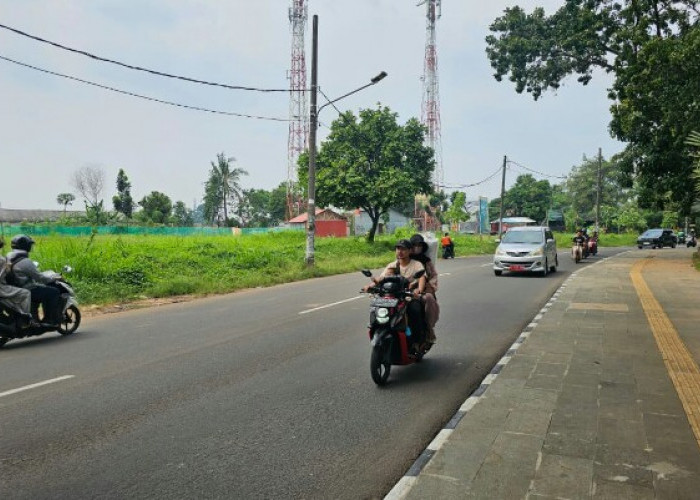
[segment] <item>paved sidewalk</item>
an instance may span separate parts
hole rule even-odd
[[[679,248],[650,251],[636,249],[597,263],[585,262],[566,282],[441,433],[386,498],[429,499],[548,499],[700,499],[700,306],[700,274],[691,267],[691,249]]]

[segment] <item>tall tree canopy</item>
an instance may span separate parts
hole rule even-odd
[[[515,183],[510,189],[505,192],[504,201],[504,213],[510,216],[528,217],[539,223],[545,220],[547,212],[551,205],[552,195],[552,187],[547,180],[538,181],[530,174],[524,174],[518,176]],[[491,217],[498,217],[500,210],[500,198],[495,198],[490,203],[489,213]]]
[[[120,169],[118,173],[116,182],[117,188],[117,195],[113,196],[113,204],[115,211],[124,214],[128,219],[132,216],[134,205],[133,199],[131,195],[131,184],[123,169]]]
[[[404,205],[418,193],[431,193],[431,177],[435,166],[432,149],[424,145],[425,128],[416,118],[410,118],[403,127],[397,121],[397,115],[388,108],[381,106],[376,109],[364,109],[359,112],[359,119],[350,111],[341,114],[331,125],[331,132],[321,146],[317,159],[316,170],[316,201],[319,206],[329,204],[348,209],[362,208],[372,220],[372,225],[367,240],[373,241],[381,217],[394,207]],[[308,154],[301,154],[299,161],[299,173],[301,185],[307,186]]]
[[[700,129],[700,36],[697,25],[700,8],[700,0],[563,0],[563,6],[549,17],[541,7],[528,14],[521,7],[508,8],[490,27],[493,34],[487,37],[487,54],[495,71],[494,77],[500,81],[506,76],[514,83],[517,92],[528,91],[536,100],[548,89],[557,89],[568,75],[576,75],[584,85],[590,81],[596,68],[613,73],[615,78],[608,95],[614,101],[611,132],[614,137],[629,143],[624,155],[622,165],[630,176],[638,176],[641,189],[648,189],[640,199],[661,207],[667,200],[680,202],[687,212],[692,195],[687,178],[692,168],[684,143],[691,129]]]
[[[161,224],[169,222],[173,206],[170,198],[163,193],[156,191],[152,191],[149,195],[145,196],[139,203],[142,208],[140,215],[143,220]]]

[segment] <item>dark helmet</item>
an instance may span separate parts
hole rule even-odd
[[[411,236],[410,241],[412,247],[421,246],[422,250],[421,249],[421,253],[425,253],[428,249],[428,245],[425,241],[422,235],[418,234],[413,234],[415,235]]]
[[[409,249],[410,251],[411,246],[411,242],[407,239],[399,239],[395,245],[395,248],[402,248]]]
[[[32,238],[24,234],[20,234],[12,238],[11,243],[11,248],[17,250],[23,250],[30,253],[32,247],[35,242]]]

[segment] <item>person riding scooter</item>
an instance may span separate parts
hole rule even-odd
[[[33,261],[29,259],[29,255],[35,242],[29,236],[21,234],[12,238],[11,243],[12,250],[7,256],[9,270],[16,286],[26,289],[30,292],[32,305],[32,314],[38,321],[38,307],[40,303],[43,310],[42,323],[48,326],[57,326],[60,322],[60,291],[50,285],[56,281],[40,273]]]
[[[39,326],[32,318],[31,313],[31,295],[28,290],[11,285],[6,282],[6,277],[8,269],[6,258],[0,252],[0,304],[14,311],[20,317],[21,327],[25,328]],[[0,249],[4,248],[4,239],[0,237]]]
[[[372,282],[362,288],[366,292],[376,285],[381,282],[384,277],[389,276],[401,275],[412,283],[415,281],[418,285],[413,288],[414,299],[419,299],[425,290],[426,284],[426,279],[424,274],[415,280],[414,276],[420,271],[426,271],[421,261],[410,259],[411,243],[408,239],[402,239],[396,242],[395,248],[396,260],[388,264],[378,278],[372,278]],[[415,342],[412,346],[412,352],[418,352],[426,333],[424,325],[424,319],[422,303],[417,300],[412,300],[409,304],[407,311],[408,323],[412,331],[417,332],[419,341]]]
[[[454,258],[454,243],[447,231],[441,239],[441,245],[443,249],[443,259],[451,258],[449,257]]]

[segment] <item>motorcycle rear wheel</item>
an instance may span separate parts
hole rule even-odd
[[[81,314],[79,310],[76,306],[71,305],[66,311],[57,330],[60,334],[65,335],[69,335],[75,332],[79,326],[81,322]]]
[[[370,367],[372,380],[379,386],[386,384],[391,370],[391,364],[386,361],[386,350],[389,346],[385,344],[372,347],[372,350],[370,362]]]

